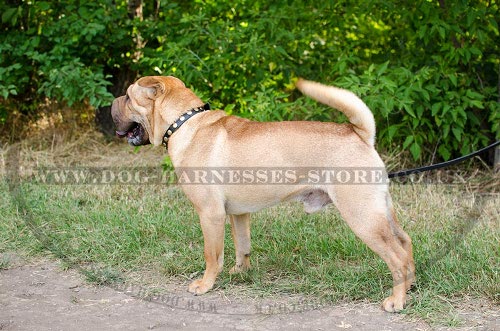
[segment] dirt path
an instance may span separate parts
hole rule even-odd
[[[118,290],[107,287],[96,287],[86,284],[82,276],[76,270],[62,271],[56,262],[48,261],[29,263],[19,261],[10,265],[8,270],[0,270],[0,330],[251,330],[417,330],[430,330],[429,326],[422,322],[410,322],[405,320],[404,316],[384,313],[374,304],[352,304],[326,307],[312,310],[305,309],[293,311],[288,307],[289,314],[283,312],[285,306],[273,305],[256,306],[254,301],[228,298],[215,292],[203,297],[194,297],[184,291],[176,290],[166,295],[156,298],[156,302],[149,302],[135,298],[129,294],[133,289]],[[474,321],[467,323],[473,330],[494,330],[499,321],[498,315],[479,318],[476,313]]]

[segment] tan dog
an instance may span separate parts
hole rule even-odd
[[[192,202],[199,216],[204,238],[204,252],[206,267],[203,277],[190,284],[189,291],[197,295],[204,294],[212,288],[223,266],[224,226],[227,214],[230,219],[236,254],[236,264],[230,272],[244,271],[250,267],[250,213],[286,200],[295,199],[303,202],[307,212],[314,212],[333,202],[354,233],[387,263],[393,278],[393,294],[383,302],[383,308],[390,313],[404,309],[406,294],[414,279],[414,266],[411,240],[398,223],[391,202],[387,181],[372,183],[335,183],[317,180],[319,172],[307,180],[292,171],[296,169],[384,169],[384,165],[374,147],[375,125],[372,113],[362,101],[351,92],[309,81],[299,80],[296,85],[302,92],[320,102],[340,110],[349,118],[350,124],[343,124],[299,121],[262,123],[227,115],[222,111],[204,111],[202,101],[176,77],[143,77],[128,88],[127,95],[114,99],[112,113],[118,136],[126,137],[131,145],[153,144],[161,145],[165,138],[172,163],[176,169],[248,169],[247,177],[231,177],[232,182],[211,181],[199,175],[198,181],[185,181],[181,188]],[[292,169],[281,177],[275,177],[271,183],[265,169]],[[291,179],[300,179],[290,186]],[[261,172],[251,176],[256,169]]]

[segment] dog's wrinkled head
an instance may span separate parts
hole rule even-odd
[[[169,125],[178,117],[191,108],[198,107],[204,103],[190,90],[185,85],[181,80],[171,76],[148,76],[140,79],[129,87],[125,96],[118,97],[114,101],[111,109],[112,117],[116,127],[116,134],[120,137],[126,137],[129,143],[134,146],[149,144],[160,145],[164,134]]]

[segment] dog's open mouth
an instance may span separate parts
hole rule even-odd
[[[126,137],[129,144],[135,146],[143,145],[149,143],[148,135],[146,131],[142,125],[138,123],[134,122],[133,122],[130,127],[126,130],[122,131],[116,131],[117,136],[121,138],[125,138]]]

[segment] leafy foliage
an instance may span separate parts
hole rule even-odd
[[[293,80],[299,76],[348,88],[362,97],[374,113],[378,126],[378,146],[385,149],[407,148],[415,160],[438,156],[443,159],[468,152],[500,137],[499,75],[500,63],[499,7],[495,1],[479,0],[418,0],[413,2],[388,0],[354,2],[344,0],[320,2],[298,1],[280,1],[268,2],[243,0],[229,1],[201,0],[189,2],[156,1],[144,2],[143,17],[130,18],[126,1],[17,1],[0,3],[1,18],[0,55],[0,118],[5,121],[12,110],[33,111],[46,98],[56,99],[69,105],[85,103],[97,107],[108,104],[125,83],[118,78],[126,71],[131,75],[177,75],[214,105],[234,114],[260,120],[337,120],[338,114],[301,97],[293,88]]]

